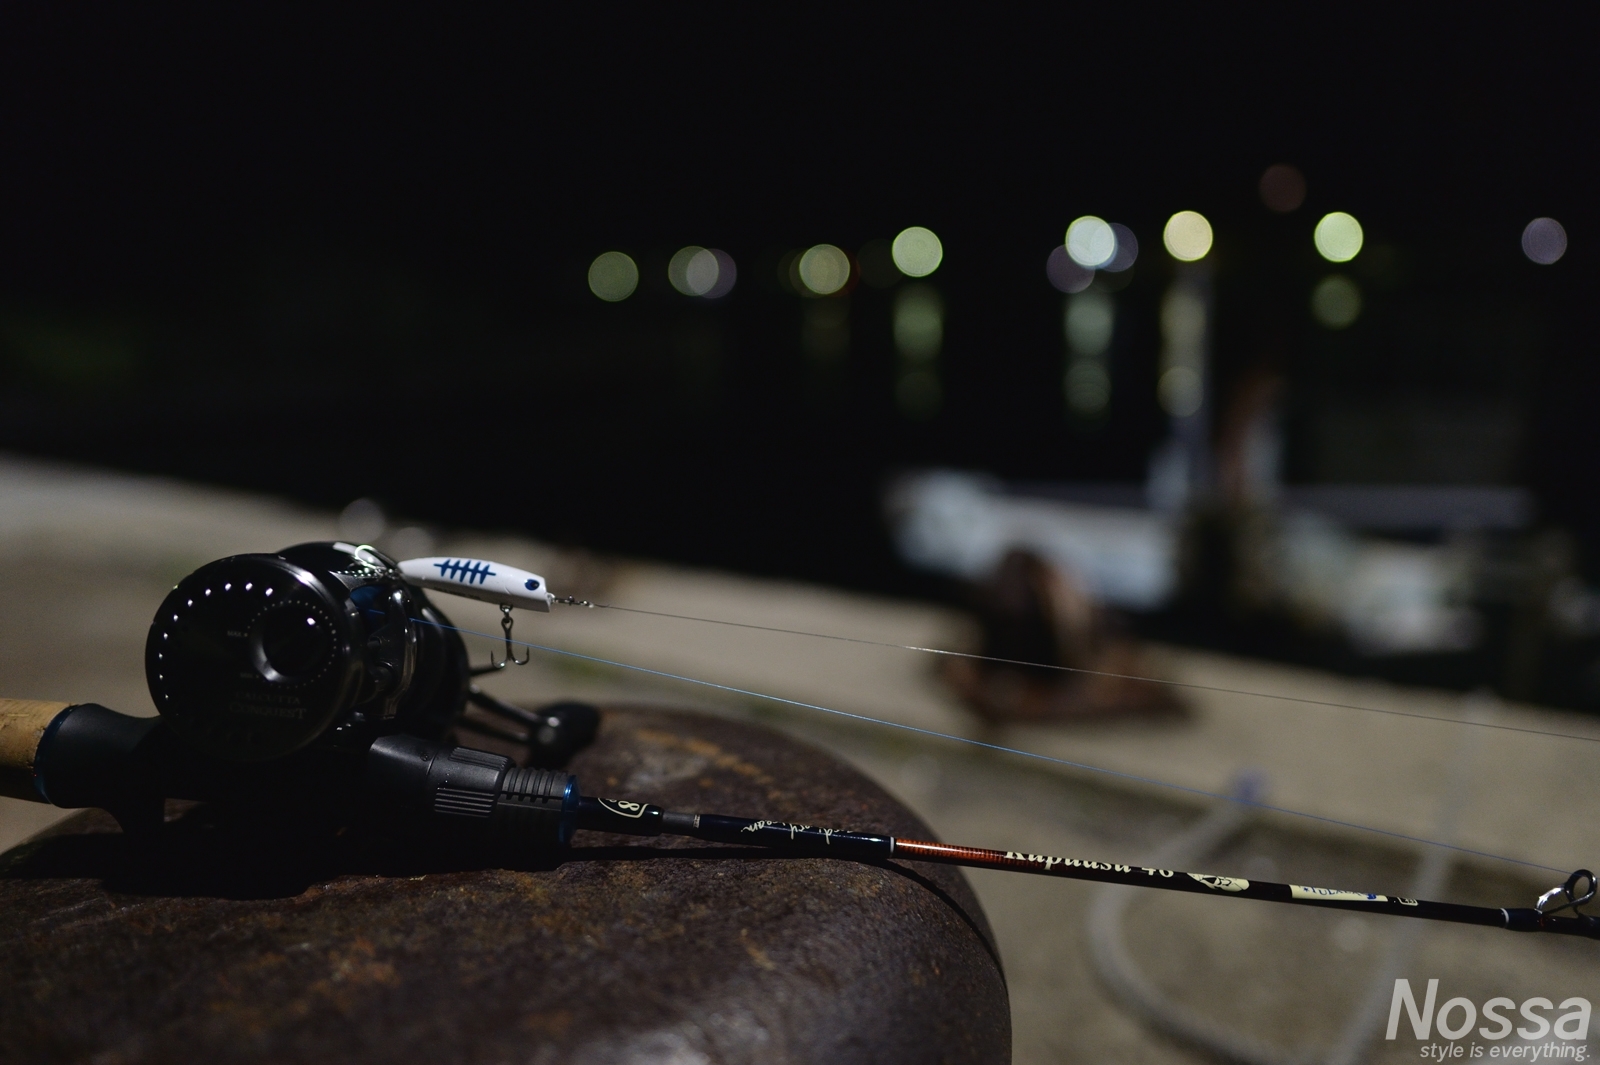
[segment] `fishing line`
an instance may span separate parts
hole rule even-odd
[[[1563,869],[1474,849],[1261,802],[1243,797],[1179,784],[1131,773],[946,733],[923,727],[887,720],[656,669],[521,640],[511,640],[514,645],[754,698],[889,727],[922,735],[1106,775],[1341,827],[1556,873],[1566,873]],[[467,635],[498,641],[503,637],[433,621],[429,623]]]
[[[1041,663],[935,648],[716,619],[577,600],[570,596],[554,599],[557,604],[619,611],[650,616],[799,636],[1048,670],[1154,684],[1200,691],[1280,701],[1316,707],[1351,710],[1442,723],[1600,743],[1600,737],[1575,734],[1338,702],[1254,691],[1190,682]]]

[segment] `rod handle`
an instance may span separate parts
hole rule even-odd
[[[6,699],[0,699],[0,795],[42,803],[47,801],[35,785],[35,764],[37,753],[46,731],[52,722],[72,704],[64,702]]]

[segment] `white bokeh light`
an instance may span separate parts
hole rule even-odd
[[[1313,238],[1317,250],[1322,257],[1331,262],[1346,262],[1352,260],[1360,251],[1364,241],[1363,229],[1353,216],[1345,212],[1331,212],[1323,217],[1315,228]]]
[[[1107,222],[1095,216],[1083,216],[1074,220],[1066,230],[1065,244],[1068,254],[1076,264],[1091,269],[1097,269],[1106,265],[1115,258],[1117,251],[1117,240],[1115,232]]]
[[[894,239],[891,250],[894,264],[906,276],[918,278],[932,274],[941,264],[943,256],[942,242],[929,228],[914,226],[901,231]]]
[[[694,295],[704,296],[714,289],[717,283],[720,271],[720,264],[714,252],[701,248],[689,261],[685,270],[685,281],[687,286]]]
[[[1203,258],[1210,252],[1213,242],[1213,230],[1208,220],[1198,212],[1185,210],[1176,213],[1169,219],[1163,231],[1163,242],[1171,257],[1183,262],[1194,262]]]
[[[824,296],[831,295],[841,290],[850,281],[851,263],[846,253],[839,248],[830,244],[821,244],[808,249],[799,259],[797,271],[801,282],[811,293]]]
[[[1521,238],[1521,246],[1528,259],[1540,265],[1552,265],[1565,254],[1568,244],[1567,234],[1559,222],[1549,216],[1533,219],[1525,228]]]
[[[675,253],[668,265],[668,278],[674,289],[687,296],[714,299],[724,296],[733,288],[737,273],[732,257],[722,250],[688,246]]]
[[[673,287],[683,295],[698,297],[707,295],[716,285],[720,269],[716,255],[708,249],[697,246],[689,246],[679,250],[669,262],[667,271],[669,280]]]

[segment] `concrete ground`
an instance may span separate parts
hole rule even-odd
[[[1590,815],[1600,721],[1565,712],[1497,703],[1172,648],[1152,649],[1149,670],[1185,683],[1582,736],[1564,739],[1195,688],[1185,691],[1194,713],[1183,721],[984,730],[938,681],[933,656],[875,646],[603,610],[558,607],[552,616],[518,614],[517,636],[589,658],[538,651],[529,665],[491,677],[485,686],[514,701],[579,697],[690,706],[763,720],[845,756],[915,808],[944,840],[1139,864],[1202,817],[1215,802],[1150,780],[1223,793],[1247,773],[1274,805],[1389,832],[1390,836],[1282,814],[1257,814],[1204,857],[1203,871],[1407,895],[1423,848],[1396,836],[1441,837],[1471,849],[1564,869],[1600,863],[1600,824]],[[1402,1022],[1397,1040],[1382,1039],[1393,976],[1407,977],[1420,993],[1436,977],[1445,999],[1600,997],[1600,944],[1154,892],[1135,896],[1120,925],[1133,963],[1167,1000],[1270,1048],[1276,1060],[1348,1060],[1413,1060],[1427,1047]],[[246,494],[15,459],[0,459],[0,690],[12,697],[101,702],[131,713],[152,713],[142,674],[142,645],[152,612],[172,582],[211,558],[337,536],[337,517]],[[1202,1052],[1166,1036],[1110,993],[1091,962],[1086,929],[1097,886],[1009,874],[969,873],[998,936],[1012,995],[1017,1062],[1199,1062]],[[492,557],[546,574],[555,592],[644,609],[893,643],[958,648],[972,645],[969,620],[944,608],[800,585],[596,557],[521,540],[448,532],[437,536],[438,551]],[[1488,905],[1525,905],[1558,874],[1481,857],[1459,856],[1448,867],[1442,898]],[[1029,750],[1124,776],[1026,759],[751,695],[758,693]],[[0,849],[16,843],[60,815],[48,808],[0,799]],[[481,604],[441,601],[459,627],[498,634],[498,612]],[[1351,1017],[1376,993],[1381,1007],[1375,1041],[1351,1035]],[[1408,956],[1390,958],[1400,923],[1420,932]],[[717,683],[721,689],[667,678],[663,672]],[[468,637],[475,656],[487,653],[489,641]]]

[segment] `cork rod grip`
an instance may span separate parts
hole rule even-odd
[[[33,785],[34,764],[37,751],[47,727],[70,703],[60,702],[0,699],[0,795],[37,802],[44,801]]]

